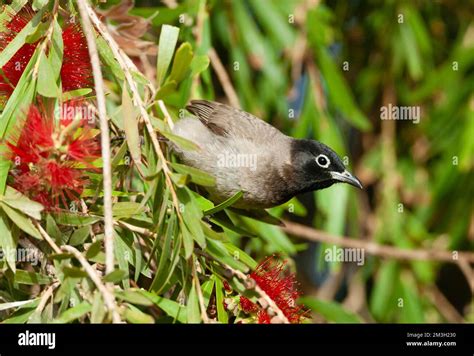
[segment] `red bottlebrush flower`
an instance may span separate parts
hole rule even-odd
[[[63,62],[61,70],[61,78],[64,92],[83,88],[92,86],[92,72],[87,42],[84,34],[78,24],[69,24],[63,31],[63,36],[64,49]]]
[[[0,97],[9,97],[20,79],[23,72],[30,60],[36,48],[36,44],[27,44],[29,43],[23,45],[1,69],[0,76]],[[7,46],[26,25],[31,20],[34,14],[30,6],[25,6],[22,10],[0,25],[5,28],[4,32],[0,33],[0,52],[2,52]]]
[[[54,118],[43,115],[36,106],[31,106],[26,118],[19,138],[13,142],[6,143],[9,149],[8,156],[14,166],[11,172],[13,179],[12,186],[32,199],[41,203],[51,210],[58,209],[60,205],[67,207],[67,202],[78,198],[88,181],[84,174],[84,168],[92,168],[91,163],[100,156],[100,147],[91,131],[82,120],[77,120],[66,126],[62,122],[56,123]]]
[[[223,286],[226,292],[232,292],[232,289],[228,282],[225,279],[223,282]]]
[[[64,30],[62,35],[64,47],[63,60],[61,71],[61,79],[64,92],[92,86],[92,72],[87,44],[84,34],[78,24],[68,24]],[[1,68],[0,77],[0,101],[3,101],[11,95],[20,78],[34,53],[39,42],[31,44],[24,44],[6,64]],[[28,5],[15,15],[11,14],[5,23],[1,24],[6,30],[0,33],[0,52],[4,49],[29,22],[35,14],[29,5]]]
[[[247,298],[243,296],[240,296],[240,305],[243,311],[248,314],[257,312],[259,309],[258,305],[254,303]]]
[[[286,263],[277,261],[274,257],[269,257],[262,261],[250,275],[251,278],[255,280],[256,284],[272,299],[291,323],[299,323],[304,314],[304,310],[302,306],[298,306],[296,302],[300,295],[296,287],[296,282],[295,275],[286,273],[283,268]],[[259,320],[265,321],[270,319],[268,315],[264,315],[259,312],[258,319]]]
[[[257,315],[257,318],[258,324],[270,324],[271,322],[270,316],[268,315],[266,311],[262,310],[260,310]]]

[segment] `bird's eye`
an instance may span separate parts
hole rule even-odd
[[[330,160],[329,159],[326,155],[322,154],[321,154],[316,157],[316,161],[319,166],[323,168],[327,168],[330,164]]]

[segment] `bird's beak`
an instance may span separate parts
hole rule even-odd
[[[346,170],[342,173],[333,171],[334,172],[330,172],[331,177],[335,180],[341,182],[347,183],[356,187],[363,189],[363,187],[359,180],[356,177]]]

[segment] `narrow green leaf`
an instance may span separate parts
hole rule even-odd
[[[7,185],[4,197],[0,197],[0,200],[8,205],[13,208],[19,210],[23,213],[37,220],[41,220],[41,212],[44,208],[41,204],[35,201],[31,200],[23,194],[11,187]]]
[[[153,305],[153,304],[152,300],[145,295],[143,294],[144,290],[136,289],[130,289],[125,291],[117,290],[115,291],[115,295],[120,299],[136,305],[149,306]]]
[[[151,315],[146,314],[139,309],[133,306],[134,305],[127,304],[127,308],[124,311],[123,317],[129,322],[133,324],[154,324],[154,319]]]
[[[218,205],[211,209],[204,211],[204,215],[211,215],[216,213],[228,207],[233,205],[236,202],[243,196],[243,193],[244,192],[240,191],[234,195]]]
[[[38,93],[45,97],[53,98],[58,96],[59,90],[56,82],[55,73],[51,63],[51,60],[47,57],[45,52],[41,52],[39,62],[39,67],[37,89]]]
[[[117,283],[121,281],[129,276],[129,272],[124,270],[118,269],[116,269],[103,277],[105,282]]]
[[[194,76],[203,72],[209,67],[210,61],[209,57],[206,55],[196,55],[192,60],[190,67],[191,67],[191,76],[195,77]]]
[[[215,186],[215,178],[212,176],[196,168],[177,163],[171,163],[171,166],[178,172],[182,174],[186,174],[190,176],[192,182],[199,185],[204,186]]]
[[[226,324],[228,323],[228,315],[226,309],[225,311],[224,302],[224,287],[222,282],[219,277],[214,276],[215,282],[216,297],[217,315],[219,322]]]
[[[16,260],[15,255],[10,252],[14,252],[17,246],[17,242],[12,232],[9,224],[8,219],[2,211],[0,211],[0,247],[3,252],[3,257],[6,261],[11,270],[15,273],[16,269]]]
[[[14,280],[16,283],[30,285],[43,284],[47,284],[51,283],[51,279],[49,277],[39,273],[22,270],[18,269],[15,274],[14,276]]]
[[[84,226],[77,229],[75,229],[70,239],[69,240],[69,244],[72,246],[77,246],[81,245],[86,241],[90,234],[90,227],[88,226]]]
[[[150,300],[167,314],[181,323],[187,323],[187,319],[186,317],[187,313],[186,306],[180,304],[172,300],[158,296],[158,295],[145,291],[140,291],[143,295],[150,299]]]
[[[33,224],[29,218],[28,218],[22,213],[15,209],[10,208],[6,203],[0,202],[0,206],[2,207],[4,211],[13,222],[17,226],[22,230],[31,236],[39,239],[43,239],[40,233]]]
[[[84,302],[81,303],[77,305],[72,308],[68,309],[61,314],[58,318],[54,320],[54,323],[63,324],[69,323],[84,316],[84,315],[88,313],[92,310],[92,306],[88,303],[84,301]]]
[[[187,317],[188,323],[192,324],[196,324],[201,322],[201,319],[199,307],[198,298],[196,290],[194,283],[193,283],[187,302]]]
[[[163,25],[161,31],[159,41],[158,50],[157,73],[157,86],[161,86],[172,59],[176,44],[178,39],[179,31],[180,31],[178,27],[167,25]]]
[[[127,86],[124,82],[122,89],[122,106],[123,126],[125,133],[126,139],[132,159],[138,166],[141,162],[141,158],[140,139],[138,125],[137,114],[134,107],[131,99],[127,89]]]
[[[170,75],[168,80],[172,80],[178,83],[182,81],[185,77],[190,69],[190,65],[192,61],[193,57],[193,53],[192,46],[187,41],[180,46],[176,52],[171,71]]]

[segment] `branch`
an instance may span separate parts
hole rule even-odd
[[[101,148],[103,163],[103,178],[104,200],[104,232],[106,273],[111,273],[114,269],[114,236],[112,206],[112,181],[111,164],[110,141],[110,136],[106,111],[106,107],[103,78],[97,48],[95,36],[91,22],[87,10],[88,3],[84,0],[79,0],[77,3],[82,21],[83,29],[87,40],[89,53],[93,72],[94,81],[99,117],[101,136]]]
[[[370,241],[352,239],[347,237],[336,236],[299,224],[285,220],[282,229],[288,233],[310,241],[314,241],[337,245],[349,248],[357,248],[362,249],[369,254],[382,257],[400,260],[423,260],[448,262],[457,264],[461,261],[469,263],[474,263],[474,253],[466,252],[457,252],[457,260],[454,256],[453,251],[449,251],[432,249],[416,249],[410,250],[406,249],[402,249],[392,246],[378,244]]]

